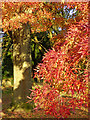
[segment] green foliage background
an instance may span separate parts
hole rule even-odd
[[[31,43],[32,59],[32,70],[34,74],[34,69],[39,62],[41,62],[42,58],[42,57],[47,50],[51,48],[51,46],[52,46],[47,33],[45,32],[40,32],[42,33],[31,34]],[[13,42],[9,34],[4,34],[2,48],[2,75],[3,79],[12,78],[13,76]],[[35,41],[35,36],[37,39],[37,41]]]

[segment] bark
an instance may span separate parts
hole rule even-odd
[[[26,102],[28,100],[27,97],[29,95],[30,91],[29,89],[31,89],[32,85],[32,80],[31,75],[32,69],[31,60],[32,62],[31,53],[30,41],[31,43],[30,35],[31,33],[29,24],[27,23],[28,24],[24,24],[22,29],[21,30],[19,29],[15,31],[13,31],[13,64],[14,68],[13,66],[14,72],[14,90],[13,88],[14,92],[14,101],[15,105],[17,103]]]

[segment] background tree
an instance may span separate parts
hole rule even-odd
[[[9,36],[10,35],[4,34],[2,47],[3,52],[2,50],[3,55],[2,53],[3,57],[2,55],[2,62],[3,60],[2,64],[3,62],[2,66],[2,70],[3,80],[4,78],[13,77],[13,71],[12,73],[13,69],[13,65],[12,61],[13,49],[12,50],[13,46],[13,42]]]
[[[18,103],[22,101],[25,101],[28,94],[28,89],[31,88],[32,84],[31,75],[32,68],[31,61],[32,61],[31,54],[31,34],[36,33],[38,33],[44,31],[49,31],[51,37],[51,32],[53,28],[54,31],[60,26],[62,29],[65,24],[64,19],[61,14],[57,14],[58,8],[64,7],[64,4],[58,3],[48,3],[22,2],[17,2],[15,3],[9,2],[7,3],[3,3],[2,6],[2,18],[3,26],[2,24],[3,30],[4,32],[11,31],[12,31],[13,48],[13,52],[14,78],[14,101],[16,101]],[[65,29],[64,31],[61,33],[64,33]],[[63,36],[66,34],[62,34]],[[36,39],[34,38],[34,40],[38,40]]]
[[[14,101],[25,101],[28,93],[28,89],[31,88],[32,84],[31,79],[31,62],[31,50],[30,45],[31,37],[30,39],[31,31],[31,27],[29,27],[29,23],[27,23],[27,21],[31,22],[32,21],[34,20],[35,24],[37,19],[38,18],[34,19],[33,20],[33,16],[35,18],[36,12],[35,14],[36,10],[35,9],[40,7],[38,3],[4,3],[2,9],[3,7],[3,30],[7,29],[7,31],[13,29],[12,35],[13,39],[13,54],[14,72]],[[32,14],[32,9],[30,9],[34,7],[35,6],[33,13]],[[28,18],[28,17],[32,17],[32,20]],[[22,26],[22,29],[19,28]],[[26,15],[26,19],[24,18]],[[23,17],[24,19],[24,20],[22,19]],[[14,7],[15,9],[12,8]],[[5,16],[7,15],[8,17]],[[6,24],[5,22],[6,19]],[[22,20],[24,21],[19,21]],[[19,82],[21,81],[22,83]],[[28,10],[29,8],[29,12]],[[7,20],[8,18],[8,22]]]

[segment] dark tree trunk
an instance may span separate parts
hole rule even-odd
[[[32,62],[31,51],[30,43],[31,41],[30,36],[31,32],[29,24],[27,23],[28,24],[24,24],[22,29],[19,29],[15,31],[13,31],[13,64],[14,68],[13,66],[14,72],[14,90],[13,88],[14,92],[14,103],[17,104],[15,103],[19,103],[23,102],[22,103],[27,101],[27,96],[29,95],[30,91],[29,89],[33,88],[32,87],[32,78],[31,74],[32,70],[31,60]]]

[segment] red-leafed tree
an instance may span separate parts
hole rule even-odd
[[[37,110],[40,108],[44,109],[46,113],[46,114],[50,114],[55,117],[64,117],[64,118],[70,115],[71,111],[73,111],[77,108],[82,109],[82,107],[88,108],[88,65],[87,67],[88,61],[87,63],[88,57],[88,3],[74,3],[77,5],[77,9],[79,9],[80,10],[79,17],[76,18],[76,22],[71,24],[66,35],[65,34],[64,40],[63,42],[59,41],[59,37],[54,37],[54,39],[58,39],[58,42],[56,42],[53,48],[46,53],[45,54],[42,60],[42,63],[38,64],[34,77],[38,77],[36,78],[40,81],[43,80],[43,85],[39,85],[35,86],[33,90],[31,90],[32,92],[29,98],[30,99],[34,100],[35,105]]]

